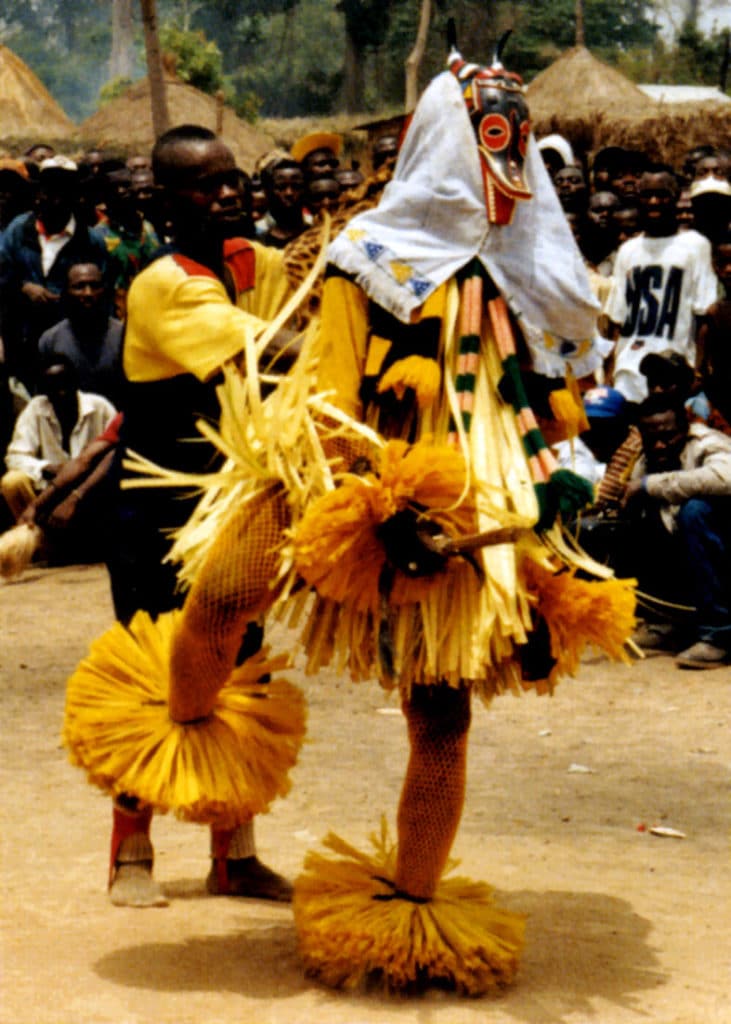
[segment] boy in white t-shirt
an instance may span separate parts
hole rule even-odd
[[[676,214],[677,182],[669,171],[646,172],[640,180],[638,194],[644,233],[624,243],[618,251],[614,269],[614,280],[604,311],[610,322],[611,337],[616,343],[611,370],[611,382],[630,402],[640,402],[647,394],[646,381],[639,368],[642,360],[648,353],[671,349],[682,355],[691,365],[695,365],[695,338],[697,318],[704,315],[717,298],[718,283],[712,268],[710,242],[695,230],[678,232]]]

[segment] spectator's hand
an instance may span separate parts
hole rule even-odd
[[[644,493],[642,480],[630,480],[626,486],[623,496],[620,503],[622,509],[626,508],[629,504],[634,502]]]
[[[59,295],[53,292],[41,285],[31,282],[25,282],[22,286],[21,290],[25,297],[35,304],[47,304],[54,303],[59,301]]]
[[[57,464],[49,463],[42,467],[42,475],[44,479],[51,480],[55,477],[62,467],[62,464]]]

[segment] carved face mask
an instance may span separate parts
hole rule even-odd
[[[491,67],[467,64],[457,51],[453,49],[448,60],[449,68],[459,81],[477,140],[484,186],[488,219],[491,224],[509,224],[512,220],[516,201],[533,198],[524,178],[524,164],[530,128],[528,108],[524,97],[522,80],[518,75],[506,70],[497,56]]]

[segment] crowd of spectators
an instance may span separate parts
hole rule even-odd
[[[645,646],[673,647],[682,666],[702,668],[731,662],[731,526],[724,507],[731,502],[731,292],[731,152],[700,146],[688,152],[679,167],[654,163],[641,152],[609,146],[588,162],[576,158],[569,142],[557,134],[540,139],[539,149],[588,270],[598,302],[597,337],[606,357],[601,371],[581,384],[590,430],[556,451],[562,464],[574,466],[596,486],[597,502],[580,527],[587,548],[639,581],[651,599],[639,640]],[[21,156],[0,158],[0,449],[5,456],[0,527],[33,520],[56,526],[60,556],[83,557],[83,536],[93,539],[94,530],[75,531],[75,544],[66,546],[69,524],[102,521],[105,507],[96,500],[108,450],[116,443],[117,412],[125,385],[121,355],[130,281],[173,242],[169,218],[147,156],[138,153],[122,160],[94,148],[73,160],[40,143]],[[235,192],[222,214],[229,238],[242,237],[281,251],[328,213],[333,214],[366,180],[357,163],[342,164],[342,137],[326,132],[307,135],[290,149],[263,154],[251,175],[238,169]],[[370,170],[395,163],[399,136],[391,131],[377,137],[370,153]],[[673,587],[656,569],[672,565]],[[99,556],[95,542],[87,554]]]

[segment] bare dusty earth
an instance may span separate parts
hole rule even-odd
[[[208,853],[206,829],[156,818],[157,874],[172,902],[168,908],[144,911],[112,908],[104,893],[110,805],[68,762],[59,742],[66,677],[112,619],[105,572],[94,566],[29,571],[18,583],[0,584],[0,681],[2,685],[2,982],[0,1020],[9,1024],[371,1024],[417,1022],[421,1024],[566,1024],[646,1022],[710,1024],[731,1022],[731,888],[729,878],[731,671],[683,672],[662,656],[628,668],[589,658],[576,681],[563,682],[554,698],[503,698],[475,712],[471,736],[468,798],[454,852],[464,873],[491,882],[502,905],[528,915],[527,946],[516,984],[499,997],[468,1000],[437,992],[411,999],[331,992],[307,980],[301,969],[290,907],[208,897],[203,888]],[[354,686],[333,676],[308,679],[294,673],[307,692],[310,709],[309,738],[295,771],[292,793],[257,823],[260,852],[270,864],[295,876],[307,851],[331,829],[362,847],[385,811],[392,823],[406,760],[405,729],[394,702],[373,685]],[[654,836],[648,829],[656,824],[681,830],[685,839]],[[292,642],[280,631],[272,636],[278,647]]]

